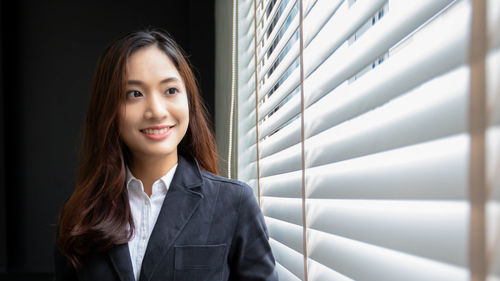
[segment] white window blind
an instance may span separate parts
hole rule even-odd
[[[500,1],[454,0],[235,0],[237,24],[237,148],[238,178],[250,184],[254,189],[268,226],[280,280],[496,280],[500,278]],[[482,98],[485,110],[477,113],[476,101]],[[482,30],[485,36],[475,36]],[[477,48],[479,56],[472,55]]]

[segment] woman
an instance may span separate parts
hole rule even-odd
[[[146,30],[129,34],[112,43],[99,58],[83,134],[80,171],[75,191],[62,209],[59,220],[59,231],[55,256],[55,280],[276,280],[275,263],[268,241],[267,231],[262,215],[251,190],[247,185],[217,176],[215,143],[209,128],[204,108],[200,101],[197,85],[189,65],[179,47],[165,32],[158,30]]]

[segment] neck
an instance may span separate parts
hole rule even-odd
[[[176,165],[179,159],[176,152],[164,157],[142,157],[134,155],[131,160],[129,164],[129,168],[133,175],[143,183],[144,191],[150,197],[152,193],[152,187],[153,183],[162,177],[172,168]]]

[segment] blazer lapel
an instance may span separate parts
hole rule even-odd
[[[197,208],[203,196],[200,191],[200,187],[202,183],[201,173],[196,162],[193,158],[189,159],[183,157],[179,155],[178,165],[174,176],[162,206],[148,243],[142,265],[140,276],[140,281],[149,281],[159,262],[166,252],[172,247],[173,243],[193,214]]]
[[[112,248],[107,252],[115,269],[119,276],[121,281],[135,281],[135,276],[134,278],[133,270],[130,258],[130,253],[128,247],[128,243],[125,244],[117,245]]]

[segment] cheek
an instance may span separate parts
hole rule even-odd
[[[184,98],[177,108],[178,115],[179,119],[180,119],[185,122],[186,126],[189,122],[189,103],[186,95]]]
[[[126,118],[126,111],[125,107],[121,107],[119,112],[118,121],[118,128],[120,136],[122,136],[125,128]]]
[[[186,101],[186,105],[184,110],[184,114],[186,121],[187,124],[189,124],[189,116],[190,118],[189,109],[189,105]]]
[[[132,108],[127,108],[127,106],[123,106],[120,110],[119,114],[119,118],[118,122],[120,135],[126,135],[130,130],[134,128],[135,121],[137,118],[137,110],[133,110]]]

